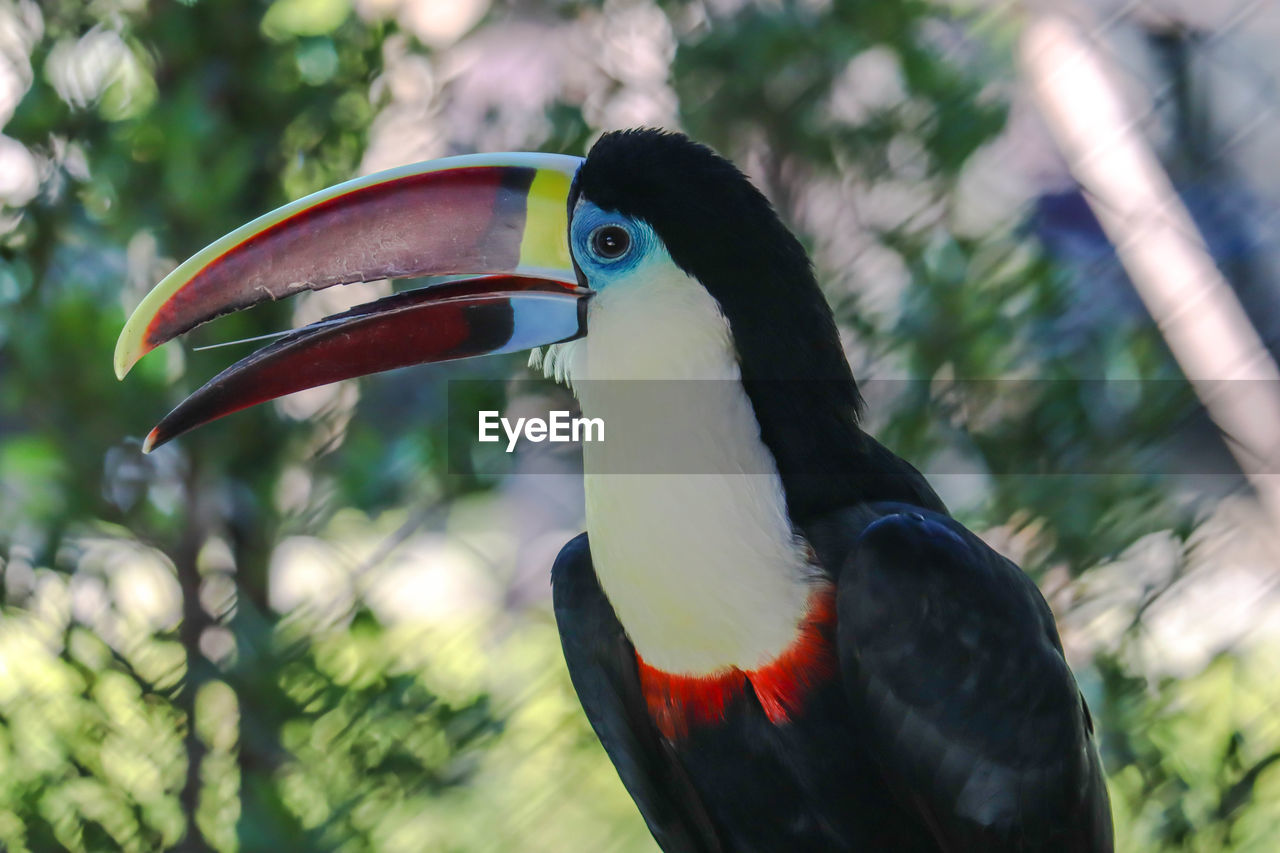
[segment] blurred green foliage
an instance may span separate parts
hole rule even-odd
[[[354,174],[396,93],[385,66],[404,56],[443,61],[448,45],[423,43],[393,18],[343,0],[98,1],[0,4],[20,100],[3,133],[22,146],[39,186],[0,210],[0,563],[4,576],[0,650],[0,846],[16,850],[645,850],[653,845],[576,707],[546,612],[481,611],[454,620],[448,633],[382,618],[353,570],[352,595],[339,612],[279,611],[271,585],[282,542],[308,537],[331,552],[382,557],[416,530],[448,528],[494,481],[446,470],[444,403],[436,369],[377,380],[355,412],[331,400],[305,418],[260,406],[144,458],[137,438],[160,414],[227,362],[226,354],[167,348],[117,384],[109,356],[127,312],[172,263],[261,212]],[[873,412],[877,434],[921,467],[945,452],[988,472],[1141,471],[1140,456],[1190,404],[1180,382],[1149,382],[1098,420],[1091,381],[1102,377],[1177,380],[1157,333],[1141,318],[1123,318],[1068,336],[1056,325],[1070,298],[1061,275],[1025,228],[1025,210],[975,230],[953,216],[967,167],[1005,126],[1007,100],[986,84],[1009,69],[1010,21],[955,16],[918,0],[751,4],[723,13],[697,2],[546,2],[490,6],[472,36],[519,18],[550,28],[568,21],[601,22],[602,34],[637,9],[667,22],[675,45],[669,75],[683,127],[747,166],[811,246],[842,322],[867,363],[893,363],[920,379]],[[1186,679],[1150,679],[1137,664],[1142,611],[1119,642],[1079,675],[1099,716],[1122,850],[1276,850],[1280,782],[1274,662],[1228,651]],[[1010,529],[1032,574],[1077,576],[1086,596],[1091,573],[1153,534],[1188,552],[1204,508],[1179,499],[1158,475],[994,476],[958,511],[970,525]],[[909,182],[923,212],[868,229],[873,248],[905,270],[910,284],[888,310],[867,304],[860,274],[835,261],[844,232],[817,227],[805,196],[825,180],[850,189],[881,180]],[[523,146],[580,153],[599,128],[600,105],[573,83],[546,100]],[[829,106],[852,60],[873,53],[891,60],[902,96],[841,119]],[[288,325],[286,305],[220,321],[218,339],[257,336]],[[1053,379],[1021,386],[955,383],[955,378]],[[600,98],[620,96],[628,81],[602,73]]]

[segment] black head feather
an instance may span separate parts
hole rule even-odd
[[[832,391],[856,408],[858,397],[829,308],[819,288],[803,246],[783,224],[769,202],[733,164],[706,147],[676,133],[643,128],[606,134],[596,143],[577,176],[571,205],[579,193],[604,209],[643,219],[653,227],[677,265],[697,279],[716,299],[729,322],[737,346],[744,379],[822,380],[840,383]]]
[[[941,504],[918,473],[863,433],[857,425],[861,399],[841,346],[834,321],[803,246],[782,222],[770,203],[736,166],[707,147],[678,134],[649,128],[606,133],[595,145],[577,174],[569,201],[571,212],[580,195],[602,208],[646,221],[662,240],[674,262],[701,283],[718,302],[733,335],[744,385],[755,411],[763,439],[778,463],[792,516],[799,523],[857,501],[875,499],[901,500],[941,509]]]

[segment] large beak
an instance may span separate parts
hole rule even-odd
[[[455,157],[382,172],[332,187],[273,211],[219,239],[174,270],[145,297],[126,324],[117,343],[114,368],[121,379],[146,352],[212,318],[266,301],[338,284],[427,275],[475,275],[374,301],[300,329],[228,368],[181,403],[146,437],[145,451],[215,418],[298,390],[408,365],[525,349],[585,335],[587,290],[577,285],[567,242],[567,195],[581,158],[547,154],[510,153]]]

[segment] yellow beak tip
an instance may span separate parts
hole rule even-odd
[[[127,338],[127,328],[125,333],[119,338],[114,352],[113,365],[117,380],[123,380],[132,368],[147,350],[140,351],[136,344]]]

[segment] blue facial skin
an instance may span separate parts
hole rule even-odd
[[[581,200],[575,209],[570,230],[571,247],[575,259],[593,288],[601,289],[615,279],[626,275],[638,266],[661,245],[656,235],[648,224],[614,212],[606,211],[589,201]],[[630,247],[617,258],[606,258],[599,255],[592,246],[592,235],[599,229],[606,226],[616,226],[626,231],[630,238]]]

